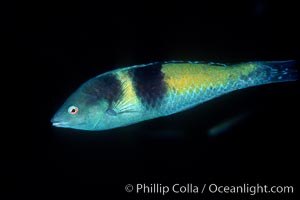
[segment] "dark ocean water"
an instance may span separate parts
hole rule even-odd
[[[117,196],[121,198],[157,198],[163,195],[127,193],[124,189],[125,185],[137,183],[170,185],[191,183],[197,185],[216,183],[222,185],[260,184],[275,185],[292,185],[297,189],[299,169],[299,146],[297,138],[299,134],[299,82],[280,83],[240,90],[201,105],[191,110],[127,127],[98,132],[89,132],[51,127],[50,119],[67,97],[81,84],[90,78],[107,71],[120,67],[157,61],[180,60],[190,60],[222,62],[234,62],[260,60],[287,60],[299,58],[299,45],[298,16],[295,3],[283,2],[279,3],[257,0],[238,2],[174,2],[166,3],[142,2],[130,3],[126,2],[96,3],[56,3],[45,2],[16,4],[13,13],[7,14],[12,23],[16,22],[16,26],[11,25],[16,37],[15,42],[18,50],[22,55],[19,59],[30,87],[30,93],[25,96],[30,101],[27,107],[31,114],[24,116],[29,122],[29,126],[13,135],[14,148],[8,143],[4,145],[3,167],[1,181],[5,186],[0,188],[12,195],[31,196],[41,199],[52,199],[82,197],[81,199],[111,199]],[[208,137],[208,132],[213,126],[247,112],[245,117],[216,137]],[[196,197],[201,200],[205,195],[199,194],[174,195],[176,199]],[[293,198],[296,194],[272,194],[271,197]],[[211,197],[223,198],[222,194],[205,194]],[[231,197],[240,198],[240,194]]]

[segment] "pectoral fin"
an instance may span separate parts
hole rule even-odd
[[[106,110],[106,114],[113,116],[118,116],[116,115],[127,113],[138,112],[137,107],[136,109],[136,105],[132,104],[130,104],[130,103],[123,100],[124,101],[120,101],[112,103],[112,105]]]

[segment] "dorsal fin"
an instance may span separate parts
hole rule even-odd
[[[227,64],[215,62],[198,61],[185,61],[179,60],[181,61],[175,60],[170,60],[172,61],[166,61],[161,63],[164,64],[172,64],[181,63],[185,64],[183,63],[194,64],[203,64],[222,66],[227,66]]]

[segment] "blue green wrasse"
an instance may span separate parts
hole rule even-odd
[[[230,65],[209,62],[194,62],[173,61],[169,62],[159,62],[128,67],[114,70],[97,76],[84,83],[70,96],[56,113],[51,120],[53,126],[60,127],[94,131],[110,129],[125,126],[147,120],[173,114],[185,110],[229,92],[258,85],[297,80],[298,74],[295,68],[295,61],[261,61],[247,62]]]

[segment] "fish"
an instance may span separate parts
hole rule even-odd
[[[71,94],[51,119],[52,125],[56,127],[77,129],[81,130],[98,131],[112,129],[126,126],[138,123],[147,120],[167,116],[190,109],[200,104],[236,90],[250,87],[279,82],[296,81],[298,78],[298,72],[295,66],[296,61],[292,60],[284,61],[253,61],[230,64],[214,63],[216,62],[182,61],[156,62],[115,69],[99,75],[83,83],[75,92]]]

